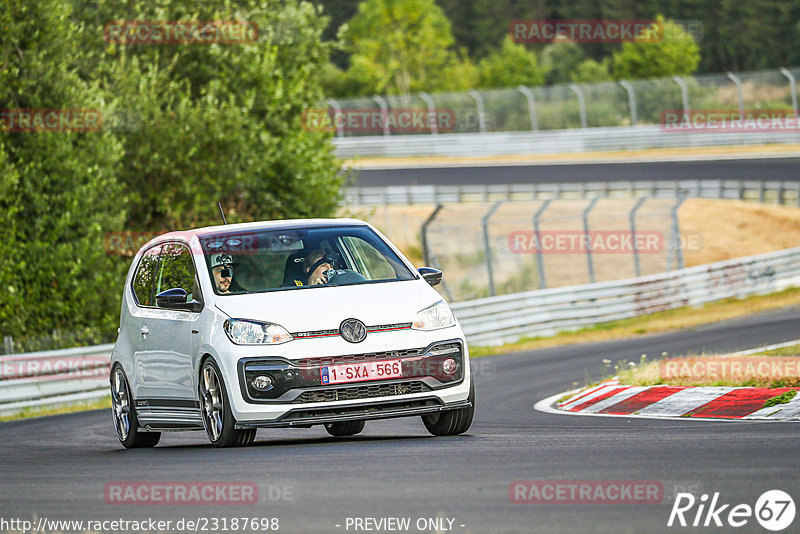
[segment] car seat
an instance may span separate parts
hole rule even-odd
[[[306,284],[306,276],[303,267],[304,267],[305,251],[300,251],[293,253],[287,258],[284,273],[283,282],[283,286],[297,286],[299,281],[301,286]]]

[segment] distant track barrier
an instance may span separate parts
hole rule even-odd
[[[752,180],[677,180],[612,181],[606,182],[494,184],[472,185],[417,185],[374,187],[347,187],[344,192],[344,204],[349,205],[399,205],[507,201],[523,201],[555,199],[589,199],[599,196],[610,198],[629,198],[646,196],[653,198],[704,198],[742,200],[800,206],[800,181]],[[491,181],[492,168],[486,167],[487,182]]]
[[[523,337],[551,336],[559,332],[580,329],[603,323],[686,306],[695,306],[727,298],[769,293],[800,285],[800,247],[777,252],[719,262],[630,279],[525,292],[454,303],[452,307],[466,333],[469,342],[480,345],[494,345],[516,341]]]

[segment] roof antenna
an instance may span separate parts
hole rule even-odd
[[[218,206],[223,222],[224,226],[228,224],[225,217],[223,209],[220,202],[218,202]]]

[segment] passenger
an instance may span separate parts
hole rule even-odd
[[[230,294],[233,274],[233,266],[231,256],[227,254],[212,255],[211,268],[215,284],[215,288],[219,294]]]

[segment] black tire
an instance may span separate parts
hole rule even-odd
[[[212,358],[208,358],[202,363],[198,385],[198,393],[201,410],[201,415],[210,443],[216,447],[227,447],[246,446],[252,444],[256,436],[257,429],[235,429],[236,421],[232,414],[228,400],[225,384],[218,366]]]
[[[139,430],[137,415],[128,380],[121,365],[116,363],[111,371],[110,382],[112,401],[112,415],[116,432],[119,440],[126,449],[153,447],[160,441],[161,432],[144,432]]]
[[[350,421],[330,423],[325,424],[324,426],[326,430],[331,436],[338,437],[355,435],[361,432],[365,426],[365,421],[362,420],[358,421]]]
[[[454,435],[461,434],[467,431],[470,427],[473,420],[475,404],[475,399],[474,382],[471,382],[468,400],[473,404],[468,408],[458,409],[423,415],[422,420],[427,430],[432,434],[437,436]]]

